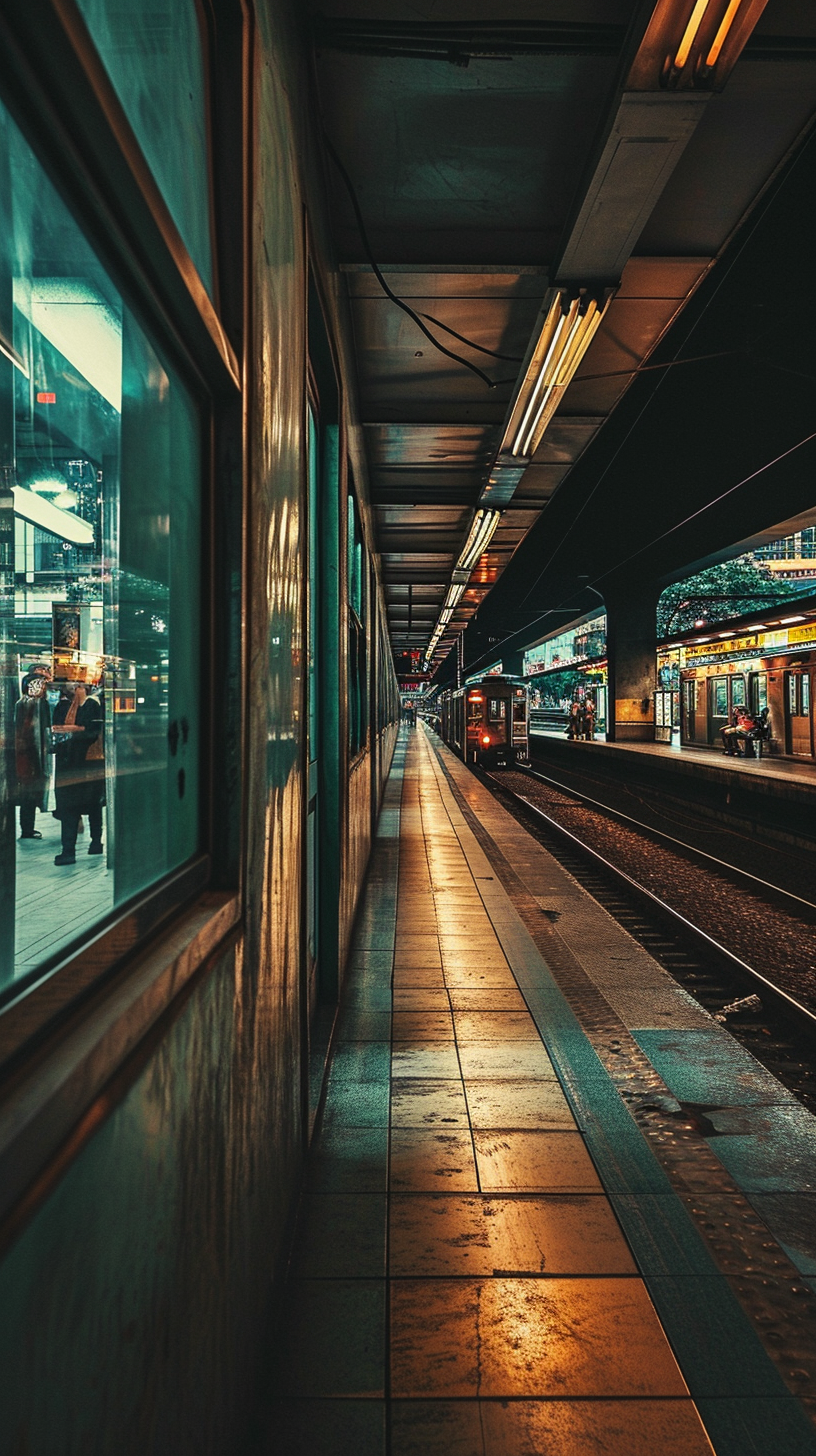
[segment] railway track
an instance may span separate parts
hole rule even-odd
[[[754,918],[784,923],[788,940],[791,922],[801,926],[808,943],[816,947],[816,904],[666,835],[534,771],[476,772],[483,781],[578,881],[709,1012],[722,1018],[725,1008],[750,997],[748,1004],[724,1017],[733,1035],[811,1110],[816,1111],[816,1006],[810,995],[798,993],[789,962],[779,972],[765,956],[761,969],[713,929],[711,897],[700,895],[700,885],[727,884],[741,902],[750,897]],[[681,909],[655,884],[654,859],[659,856],[663,880],[670,871],[669,857],[673,855],[686,902]],[[561,819],[575,819],[578,806],[583,817],[599,816],[595,834]],[[690,869],[692,899],[696,893],[701,914],[688,913]],[[615,852],[615,838],[625,838],[625,867]],[[639,840],[642,869],[638,871],[635,839]],[[542,808],[542,789],[543,785],[550,799]]]

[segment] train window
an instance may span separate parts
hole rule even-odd
[[[211,293],[213,276],[205,77],[201,35],[195,0],[151,0],[145,7],[122,0],[77,0],[94,43],[154,177],[202,281]]]
[[[503,699],[496,699],[494,698],[489,700],[489,706],[488,715],[491,721],[500,721],[504,720],[506,712],[506,701]]]
[[[482,716],[483,706],[483,699],[480,695],[479,697],[472,696],[468,698],[468,719],[471,721],[480,721]]]
[[[808,673],[804,673],[801,678],[801,715],[808,716],[810,712],[810,677]]]
[[[753,673],[751,677],[751,708],[756,713],[760,713],[768,706],[767,673]]]
[[[0,756],[0,800],[15,810],[0,813],[0,900],[3,906],[0,988],[15,987],[83,939],[103,917],[194,855],[198,847],[199,655],[201,420],[188,390],[126,304],[15,124],[0,107],[4,219],[0,240],[0,325],[3,347],[0,435],[11,451],[0,489],[0,639],[3,643],[0,739],[13,750]]]

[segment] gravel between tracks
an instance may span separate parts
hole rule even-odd
[[[725,872],[702,866],[651,837],[646,829],[641,833],[555,789],[519,772],[505,771],[492,780],[500,790],[502,785],[528,800],[709,935],[804,1004],[816,1010],[816,925],[785,911],[732,881]]]

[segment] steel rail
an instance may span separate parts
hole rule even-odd
[[[769,897],[782,901],[787,909],[800,914],[804,908],[816,918],[816,904],[798,895],[734,865],[667,833],[642,822],[623,811],[606,804],[526,765],[517,765],[517,770],[537,780],[554,787],[569,796],[656,839],[682,852],[690,858],[722,871],[735,880],[745,882],[745,888],[760,890]]]
[[[536,818],[544,822],[548,830],[569,843],[573,850],[613,879],[622,883],[633,897],[644,902],[673,928],[675,932],[716,959],[729,971],[752,986],[756,992],[774,1004],[775,1008],[799,1029],[816,1039],[816,1012],[798,1001],[679,912],[583,841],[527,798],[504,785],[498,777],[485,775],[494,784]]]

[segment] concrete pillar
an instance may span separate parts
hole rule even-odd
[[[649,582],[638,584],[636,591],[628,595],[610,593],[606,595],[608,666],[609,675],[607,740],[614,741],[653,740],[656,637],[656,608],[660,588]]]

